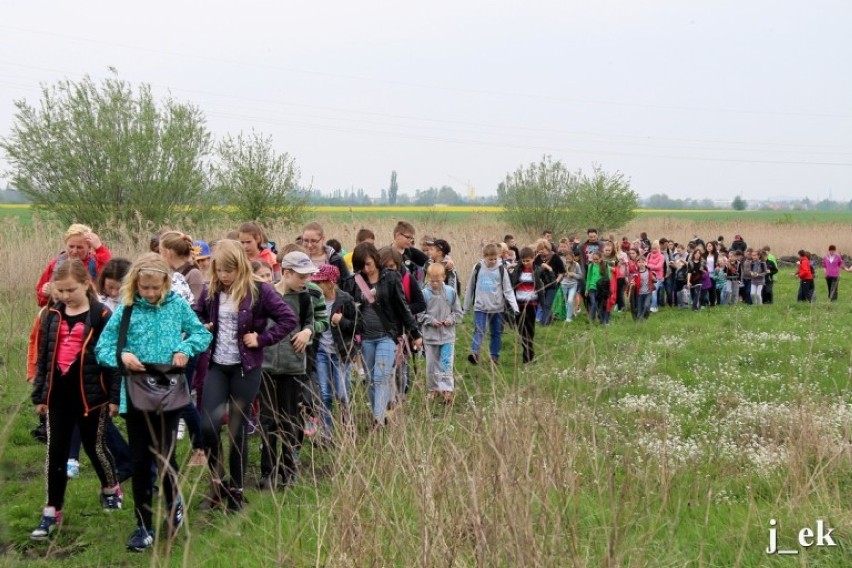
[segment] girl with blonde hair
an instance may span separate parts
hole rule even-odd
[[[298,325],[296,316],[271,285],[255,278],[249,259],[238,241],[224,240],[218,242],[212,257],[210,283],[196,302],[195,309],[201,320],[213,334],[210,363],[205,380],[202,401],[202,431],[212,477],[211,489],[202,508],[217,508],[222,505],[233,511],[242,509],[244,476],[247,461],[246,424],[251,405],[260,389],[263,348],[278,343]],[[226,411],[229,417],[228,425],[230,482],[224,482],[224,468],[219,430]],[[273,325],[267,328],[270,319]]]
[[[103,366],[144,373],[147,364],[162,364],[185,367],[190,358],[203,352],[210,343],[211,334],[200,322],[190,306],[171,289],[170,267],[158,253],[145,253],[133,263],[123,283],[120,295],[121,302],[100,337],[96,349],[98,363]],[[151,462],[158,464],[162,481],[162,495],[166,498],[168,534],[173,534],[183,520],[183,503],[179,495],[178,474],[174,445],[176,437],[180,410],[158,412],[141,410],[135,407],[132,399],[128,397],[126,419],[133,466],[132,484],[137,527],[126,546],[132,551],[142,551],[152,546],[155,535],[152,514],[153,483],[151,477]],[[119,336],[126,317],[126,337]]]

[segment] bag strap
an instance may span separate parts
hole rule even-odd
[[[371,305],[375,303],[375,298],[372,291],[369,288],[366,282],[360,273],[357,273],[354,278],[357,285],[361,291],[366,301]]]
[[[396,337],[397,335],[395,329],[390,325],[381,309],[377,306],[375,297],[362,276],[359,272],[354,278],[356,283],[367,301],[374,309],[380,320],[385,331],[392,337]]]
[[[120,323],[118,340],[116,350],[116,358],[119,369],[125,370],[121,358],[121,354],[126,344],[127,335],[133,306],[129,306],[124,306],[124,309]]]

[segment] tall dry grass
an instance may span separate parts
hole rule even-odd
[[[737,462],[720,464],[712,458],[688,468],[671,459],[676,450],[670,418],[648,410],[629,422],[619,422],[611,402],[641,383],[642,353],[653,348],[634,332],[624,332],[618,354],[611,350],[618,327],[600,332],[566,327],[540,348],[539,362],[528,369],[516,360],[496,371],[459,369],[458,404],[452,409],[426,406],[418,390],[393,416],[393,425],[381,432],[338,429],[326,472],[315,472],[316,461],[306,449],[300,485],[309,498],[294,507],[292,492],[250,496],[252,510],[213,527],[189,509],[187,528],[178,547],[157,546],[151,565],[221,565],[238,562],[249,565],[343,566],[762,566],[768,514],[785,520],[788,525],[819,517],[832,519],[841,542],[849,537],[848,481],[852,467],[852,428],[844,421],[828,435],[824,418],[830,402],[804,386],[795,398],[795,412],[760,415],[742,426],[744,444],[756,438],[785,447],[789,460],[779,471],[765,475],[745,472]],[[0,292],[30,293],[46,263],[61,249],[62,228],[38,225],[0,232],[0,260],[7,269],[0,274]],[[453,256],[465,276],[479,257],[479,241],[502,238],[503,227],[487,215],[462,225],[437,216],[416,225],[418,233],[444,237],[454,245]],[[711,227],[696,231],[694,223],[679,222],[626,229],[670,236],[742,233],[752,245],[766,227]],[[330,235],[350,245],[362,225],[375,230],[381,244],[390,240],[395,220],[331,222],[321,219]],[[132,257],[146,248],[148,230],[128,229],[106,241],[115,254]],[[207,473],[183,469],[184,494],[190,502],[204,489]],[[745,395],[734,393],[718,400],[707,422],[718,420],[740,405]],[[3,326],[6,341],[27,332],[31,318],[28,314]],[[658,453],[636,447],[636,435],[649,432],[659,438]],[[196,231],[195,238],[218,239],[231,228],[225,225]],[[292,229],[272,227],[270,236],[281,244],[294,236]],[[712,345],[715,331],[688,330]],[[358,394],[360,423],[367,423],[364,394]],[[627,371],[616,376],[610,364],[618,357]],[[719,498],[721,491],[733,492],[738,501],[731,504]],[[842,567],[847,557],[840,555],[823,563]],[[19,302],[2,308],[7,315],[22,310]],[[217,544],[235,533],[241,536],[218,549]],[[9,447],[0,443],[0,458],[6,461]],[[462,333],[459,345],[469,344],[469,330]],[[701,353],[695,356],[714,360],[718,353]],[[247,539],[255,546],[233,551]],[[699,315],[686,313],[683,317],[693,322]],[[792,229],[804,237],[811,229]]]
[[[695,221],[674,217],[651,217],[632,221],[622,229],[610,232],[619,242],[623,235],[633,240],[644,230],[651,239],[665,237],[683,243],[689,242],[695,234],[705,240],[714,239],[720,235],[724,236],[726,243],[731,244],[735,235],[740,234],[750,247],[759,247],[769,245],[776,256],[795,256],[798,250],[804,249],[822,256],[830,244],[835,244],[841,253],[852,254],[852,225],[844,223],[803,224],[747,220],[743,221],[721,221],[709,219],[702,221]]]

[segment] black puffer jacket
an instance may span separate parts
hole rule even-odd
[[[107,369],[98,365],[95,353],[95,347],[102,331],[110,318],[111,312],[107,307],[98,302],[91,302],[83,333],[83,344],[80,356],[80,372],[79,383],[84,405],[84,413],[88,414],[91,410],[109,403],[120,404],[120,375],[117,369]],[[65,308],[63,304],[57,304],[47,312],[41,323],[36,371],[31,399],[34,404],[50,404],[50,399],[56,367],[56,360],[58,344],[57,339]]]
[[[375,305],[381,313],[384,321],[395,327],[395,334],[394,339],[407,331],[414,340],[421,337],[415,320],[409,308],[402,286],[400,276],[398,272],[382,269],[379,280],[375,286],[376,290]],[[340,287],[352,296],[355,302],[361,304],[367,303],[353,275],[342,281]]]

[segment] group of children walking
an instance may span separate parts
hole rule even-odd
[[[194,448],[189,464],[209,466],[211,483],[201,508],[238,511],[244,508],[249,429],[261,431],[260,489],[290,488],[297,480],[299,451],[306,435],[328,445],[335,424],[353,425],[350,376],[364,374],[374,429],[388,424],[388,411],[401,402],[410,387],[409,364],[418,350],[425,351],[427,400],[453,404],[455,387],[455,348],[463,315],[472,312],[474,327],[468,362],[499,364],[505,324],[517,328],[524,363],[535,361],[535,325],[550,325],[556,318],[570,323],[584,308],[592,321],[607,325],[612,310],[629,311],[640,322],[664,305],[699,308],[745,301],[756,305],[773,301],[772,282],[779,268],[768,247],[750,250],[738,236],[728,250],[720,240],[705,242],[697,238],[685,246],[665,240],[600,241],[592,228],[583,244],[574,238],[554,243],[549,231],[531,246],[518,249],[510,234],[500,243],[484,243],[481,260],[473,266],[464,297],[448,241],[425,238],[421,250],[414,247],[415,227],[403,221],[396,225],[391,245],[377,250],[373,231],[361,229],[349,254],[316,223],[306,225],[295,242],[276,250],[259,225],[249,221],[223,239],[208,244],[173,230],[152,238],[151,251],[132,260],[115,258],[90,227],[73,224],[65,235],[65,250],[49,263],[36,286],[37,303],[42,307],[31,334],[28,375],[33,384],[32,401],[45,420],[47,448],[47,500],[32,539],[48,539],[62,520],[75,429],[99,479],[101,505],[108,511],[122,509],[124,498],[119,482],[131,477],[136,527],[126,548],[143,551],[154,543],[153,495],[155,483],[161,479],[166,515],[163,529],[170,538],[183,522],[184,506],[177,480],[176,441],[179,424],[186,424]],[[168,366],[170,395],[180,403],[150,406],[137,386]],[[823,260],[831,300],[836,300],[839,272],[848,269],[833,245]],[[813,258],[803,250],[797,267],[801,300],[813,299]],[[129,446],[112,423],[119,414],[126,421]],[[226,472],[222,433],[224,424],[229,447]],[[195,404],[181,397],[195,390]]]

